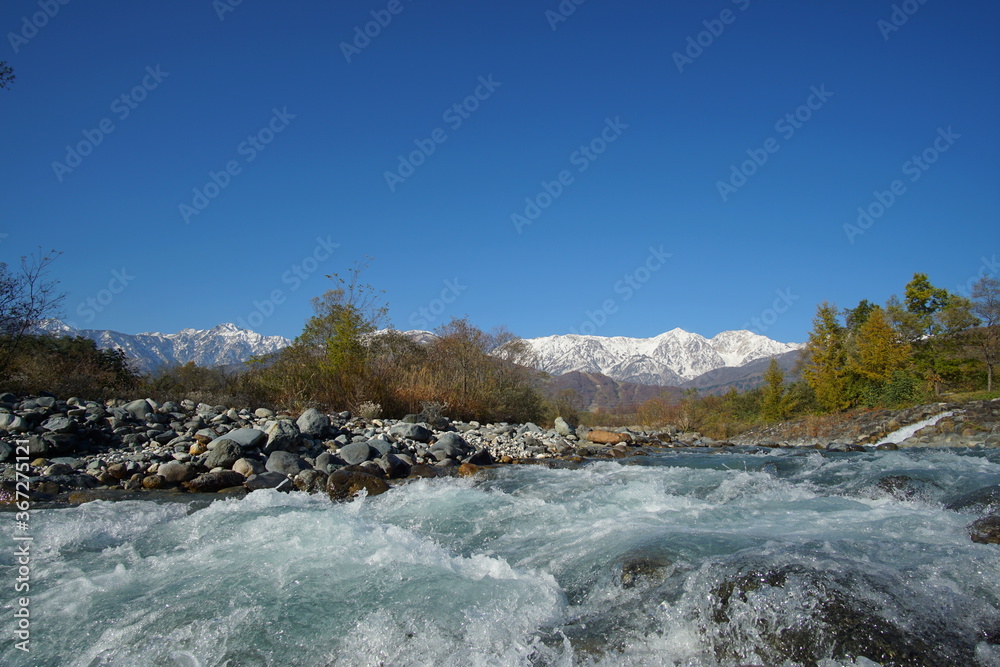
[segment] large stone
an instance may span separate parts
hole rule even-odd
[[[147,399],[139,399],[128,403],[122,407],[134,417],[138,419],[144,419],[149,415],[155,412],[154,408]]]
[[[178,461],[170,461],[159,466],[157,470],[157,474],[163,477],[167,483],[176,484],[185,482],[194,478],[195,474],[188,464]]]
[[[339,470],[330,474],[327,481],[327,493],[331,499],[337,501],[353,499],[358,493],[365,491],[368,496],[374,496],[386,492],[390,487],[384,479],[371,474],[354,470]]]
[[[433,436],[433,432],[420,424],[401,423],[394,424],[390,429],[390,434],[397,437],[405,438],[425,443],[429,442]]]
[[[225,434],[214,438],[208,444],[210,448],[219,441],[224,440],[230,440],[239,444],[242,449],[250,449],[262,446],[267,440],[267,435],[263,432],[254,428],[242,428],[232,430]]]
[[[329,417],[318,410],[314,408],[309,408],[296,420],[296,424],[301,434],[313,439],[322,438],[330,424]]]
[[[248,490],[253,491],[267,489],[275,489],[287,492],[293,488],[293,484],[291,480],[288,476],[278,472],[266,472],[258,474],[252,475],[246,479],[244,485]]]
[[[554,424],[555,429],[560,435],[564,436],[574,435],[575,433],[573,428],[561,417],[556,417]]]
[[[593,430],[587,433],[587,439],[591,442],[600,444],[615,445],[621,443],[631,442],[632,438],[629,434],[618,433],[601,430]]]
[[[408,477],[410,470],[410,465],[397,456],[390,453],[374,460],[382,469],[389,479],[398,479]]]
[[[369,446],[373,448],[378,452],[377,456],[384,456],[393,452],[393,444],[380,437],[373,438],[368,441]]]
[[[349,465],[356,465],[380,455],[379,452],[373,448],[366,442],[360,442],[356,443],[351,443],[341,448],[338,455]]]
[[[275,451],[289,451],[295,448],[300,443],[301,436],[297,427],[294,422],[289,419],[283,419],[272,422],[265,431],[267,438],[267,443],[264,449],[265,453],[269,454]]]
[[[243,486],[245,478],[237,472],[230,470],[225,470],[220,472],[210,473],[205,473],[184,484],[187,489],[192,492],[211,493],[224,489],[237,486]]]
[[[945,505],[945,509],[956,511],[987,512],[1000,512],[1000,484],[981,488],[965,494],[952,500]]]
[[[1000,544],[1000,515],[991,515],[975,520],[968,528],[971,539],[974,542],[986,544]]]
[[[264,472],[265,470],[264,464],[258,460],[245,458],[240,458],[232,464],[232,469],[237,472],[248,478],[252,475],[258,474]]]
[[[305,460],[292,453],[282,450],[278,450],[271,453],[265,465],[265,469],[270,472],[277,472],[293,477],[303,470],[312,468]]]
[[[3,430],[14,433],[22,433],[29,430],[30,426],[26,420],[19,416],[8,413],[0,414],[0,430]]]
[[[432,450],[441,450],[452,451],[460,453],[462,452],[471,451],[471,448],[461,435],[455,432],[447,432],[440,435],[435,442],[429,449]]]
[[[214,447],[211,448],[205,460],[205,466],[211,469],[217,467],[228,468],[232,468],[233,464],[242,457],[242,447],[235,441],[227,438],[223,438],[218,440],[214,441]]]

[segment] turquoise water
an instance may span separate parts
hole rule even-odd
[[[1000,483],[1000,453],[930,450],[827,455],[813,450],[745,451],[680,451],[565,469],[513,465],[490,470],[477,480],[454,478],[415,481],[380,496],[340,505],[321,497],[265,491],[212,503],[94,502],[73,508],[35,510],[32,515],[31,653],[14,648],[14,583],[3,589],[3,665],[724,665],[1000,665],[1000,546],[971,543],[965,527],[978,516],[944,510],[945,501],[971,490]],[[893,495],[877,485],[887,475],[907,475],[910,493]],[[0,577],[14,582],[16,565],[12,546],[0,552]],[[0,512],[4,540],[13,546],[14,516]]]

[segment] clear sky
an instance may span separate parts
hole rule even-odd
[[[18,77],[0,96],[3,140],[0,261],[12,262],[39,247],[63,251],[50,270],[66,292],[66,319],[81,328],[169,332],[236,321],[266,334],[297,335],[311,311],[309,301],[333,285],[325,276],[371,256],[364,280],[384,290],[396,328],[434,328],[456,315],[487,329],[502,324],[524,338],[571,332],[647,337],[678,327],[708,336],[747,327],[784,342],[805,340],[817,303],[825,299],[850,307],[864,298],[881,303],[919,271],[954,292],[983,272],[997,274],[1000,245],[1000,4],[990,0],[650,2],[594,0],[475,2],[446,0],[87,2],[83,0],[3,0],[0,54]]]

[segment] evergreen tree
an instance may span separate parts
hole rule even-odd
[[[764,381],[763,396],[761,410],[762,416],[769,421],[780,421],[787,418],[789,409],[784,381],[784,373],[776,360],[772,357],[768,367],[763,376]]]
[[[890,324],[881,308],[875,308],[869,315],[865,322],[859,329],[850,354],[849,367],[855,389],[858,394],[857,399],[869,405],[875,405],[883,402],[886,390],[892,380],[901,381],[902,377],[898,373],[905,370],[909,364],[911,353],[911,346],[901,339],[898,333]]]

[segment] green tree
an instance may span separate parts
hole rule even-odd
[[[845,309],[844,314],[847,329],[853,332],[857,331],[866,321],[874,309],[878,308],[877,304],[873,304],[864,298],[854,309]]]
[[[1000,282],[995,278],[985,276],[974,284],[971,294],[972,298],[972,312],[981,319],[982,327],[974,332],[973,341],[979,357],[985,363],[987,370],[987,390],[992,392],[994,368],[1000,355]]]
[[[763,396],[761,408],[762,417],[769,421],[780,421],[787,418],[789,410],[784,374],[776,359],[772,357],[768,367],[763,376],[764,381]]]
[[[846,336],[844,327],[839,323],[837,307],[825,301],[818,307],[804,352],[803,376],[813,391],[820,407],[827,411],[839,411],[849,406],[849,401],[846,391]]]

